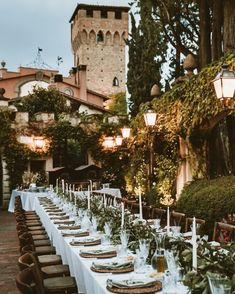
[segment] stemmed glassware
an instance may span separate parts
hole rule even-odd
[[[109,223],[105,223],[104,228],[104,237],[103,235],[104,239],[104,244],[106,245],[110,245],[111,238],[112,234],[112,229],[110,224]]]

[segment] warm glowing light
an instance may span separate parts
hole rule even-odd
[[[117,146],[121,146],[122,144],[123,138],[120,136],[116,136],[115,141],[115,142]]]
[[[155,112],[151,109],[148,110],[148,111],[144,113],[144,118],[146,126],[154,126],[156,122],[157,115],[156,112]]]
[[[105,137],[103,143],[103,147],[106,149],[110,149],[115,147],[115,142],[114,138],[110,136],[111,137]]]
[[[130,127],[125,126],[121,129],[122,133],[122,137],[125,138],[129,138],[130,137],[130,133],[131,129]]]
[[[221,72],[219,72],[215,79],[212,81],[216,94],[217,98],[223,101],[224,99],[225,101],[229,99],[234,98],[235,90],[235,76],[234,72],[228,69],[228,64],[227,66],[226,64],[222,66],[222,68]]]

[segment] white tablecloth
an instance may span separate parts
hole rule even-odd
[[[108,194],[116,197],[121,198],[121,193],[120,189],[114,188],[103,188],[99,190],[94,190],[94,192],[106,194]]]
[[[10,203],[9,201],[8,211],[10,212],[14,212],[14,210],[15,200],[16,196],[20,196],[21,198],[23,209],[27,211],[31,210],[35,210],[35,199],[38,197],[42,196],[46,196],[49,194],[46,192],[32,192],[16,190],[13,190],[11,194]]]
[[[83,246],[73,247],[68,243],[73,239],[69,237],[64,238],[61,234],[61,231],[57,229],[57,227],[51,220],[47,214],[44,210],[40,205],[38,200],[36,200],[36,210],[53,243],[56,248],[56,252],[62,256],[63,263],[69,265],[71,276],[75,276],[78,285],[79,293],[94,294],[104,294],[111,293],[106,288],[106,283],[107,279],[116,277],[126,279],[130,279],[133,273],[120,274],[100,273],[96,273],[90,270],[92,262],[97,259],[84,258],[80,257],[79,253],[81,249],[85,249]],[[181,291],[177,293],[181,294],[188,293],[184,286]],[[98,248],[98,246],[93,247],[89,245],[88,249]],[[160,290],[159,294],[163,293]],[[107,259],[103,260],[107,262]]]

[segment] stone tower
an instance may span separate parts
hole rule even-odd
[[[74,66],[87,65],[87,88],[101,94],[108,95],[126,91],[125,90],[125,44],[124,39],[128,37],[128,14],[129,8],[127,7],[104,6],[96,5],[78,4],[70,20],[71,26],[71,40],[74,57]]]

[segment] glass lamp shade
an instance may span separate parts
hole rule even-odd
[[[149,109],[148,111],[144,113],[144,118],[146,126],[154,126],[156,122],[157,115],[156,111],[155,113],[152,109]]]
[[[121,131],[122,131],[122,137],[125,138],[129,138],[130,137],[130,133],[131,129],[130,127],[124,126]]]
[[[34,139],[34,143],[35,149],[43,149],[45,144],[45,142],[43,138],[41,137],[35,137]]]
[[[217,98],[220,99],[230,99],[234,97],[235,89],[235,76],[234,72],[228,69],[228,65],[223,65],[222,68],[222,70],[216,77],[212,82],[213,83]]]
[[[121,146],[122,144],[122,140],[124,139],[120,136],[116,136],[115,141],[115,142],[117,146]]]
[[[105,137],[104,142],[103,140],[103,144],[104,148],[109,149],[113,148],[114,146],[115,148],[115,141],[113,137]]]

